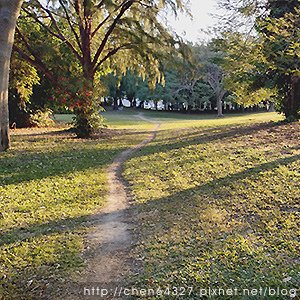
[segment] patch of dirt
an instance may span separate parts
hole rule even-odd
[[[80,275],[80,279],[74,284],[75,288],[68,288],[68,296],[63,299],[70,299],[74,300],[87,298],[83,294],[84,287],[89,288],[96,287],[113,288],[121,285],[134,268],[134,262],[129,254],[133,246],[132,227],[133,227],[132,216],[129,210],[130,197],[127,191],[128,187],[122,177],[122,168],[125,161],[135,152],[155,139],[159,124],[146,118],[141,114],[136,116],[141,119],[155,124],[153,130],[146,139],[139,144],[123,152],[115,158],[108,170],[109,195],[107,204],[99,214],[93,216],[93,223],[96,224],[94,229],[87,237],[87,250],[84,256],[88,263],[86,270]],[[119,299],[112,296],[106,299]]]

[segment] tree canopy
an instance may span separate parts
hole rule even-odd
[[[233,90],[239,99],[245,103],[253,103],[261,101],[262,97],[268,98],[272,98],[276,101],[278,110],[284,113],[288,120],[299,119],[300,101],[300,66],[299,62],[300,52],[300,47],[299,40],[300,32],[299,25],[300,19],[299,15],[300,9],[299,1],[277,1],[273,0],[257,1],[248,0],[243,2],[232,0],[227,1],[220,1],[222,7],[224,7],[237,14],[233,18],[236,22],[233,24],[237,25],[242,18],[252,18],[248,25],[249,33],[241,32],[234,27],[222,33],[222,47],[226,48],[227,54],[227,59],[225,67],[227,74],[227,83]]]

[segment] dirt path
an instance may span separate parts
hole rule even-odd
[[[155,124],[153,130],[146,139],[139,144],[123,152],[115,158],[108,170],[109,195],[107,204],[101,212],[94,217],[96,225],[92,233],[88,234],[87,241],[91,248],[90,253],[87,258],[88,262],[88,266],[86,270],[82,275],[80,281],[81,285],[87,282],[87,287],[92,287],[100,284],[104,287],[108,287],[112,288],[121,283],[125,277],[130,271],[133,263],[128,256],[133,243],[133,239],[131,233],[132,222],[131,217],[128,211],[129,205],[129,197],[126,191],[127,187],[122,177],[122,168],[124,163],[133,153],[152,141],[155,137],[160,124],[143,116],[143,114],[139,114],[135,116],[142,120]],[[85,299],[81,295],[79,298],[74,297],[71,299]]]

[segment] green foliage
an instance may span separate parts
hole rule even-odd
[[[238,33],[234,31],[225,32],[224,37],[226,42],[224,47],[227,52],[227,63],[225,67],[229,74],[227,82],[228,86],[233,86],[233,90],[242,101],[248,103],[259,101],[263,97],[273,97],[277,105],[277,109],[288,117],[299,118],[300,104],[300,84],[299,41],[300,28],[299,17],[299,1],[262,1],[262,3],[250,0],[240,2],[233,0],[221,1],[221,4],[228,9],[236,12],[236,19],[242,18],[255,21],[254,27],[257,31],[253,35]]]
[[[78,137],[84,138],[89,137],[94,133],[98,133],[100,132],[98,131],[107,126],[104,123],[104,119],[102,115],[100,115],[100,110],[95,109],[94,110],[92,106],[88,108],[81,109],[79,110],[75,110],[76,117],[74,118],[75,131]]]
[[[52,110],[48,109],[44,109],[46,110],[35,110],[34,112],[30,113],[29,121],[32,126],[35,127],[52,127],[56,124],[55,123],[51,118],[52,114],[53,114]]]
[[[266,66],[265,67],[266,60],[262,52],[262,46],[260,42],[260,39],[239,33],[234,33],[228,32],[223,34],[223,38],[218,40],[213,40],[214,47],[222,50],[225,54],[224,58],[221,63],[225,73],[224,83],[226,88],[234,95],[236,102],[247,106],[255,105],[264,101],[272,101],[272,97],[277,95],[277,91],[272,84],[267,78],[268,75],[265,70]]]
[[[0,224],[1,228],[0,247],[0,293],[5,298],[29,299],[54,298],[58,293],[65,291],[74,273],[83,268],[84,262],[81,254],[85,246],[84,237],[94,224],[89,216],[98,211],[104,205],[107,194],[107,186],[106,169],[116,155],[146,138],[153,125],[138,118],[133,110],[125,110],[116,114],[107,111],[103,114],[114,129],[126,129],[135,134],[118,134],[93,140],[89,139],[78,141],[73,134],[55,128],[50,131],[38,129],[17,130],[12,137],[12,149],[1,156],[0,171]],[[183,140],[185,132],[189,135],[196,135],[195,127],[202,126],[201,139],[208,128],[219,126],[220,134],[226,125],[239,126],[252,123],[256,120],[268,121],[276,115],[265,114],[237,116],[221,119],[216,119],[210,116],[201,117],[159,112],[145,112],[146,116],[163,123],[162,132],[156,144],[145,150],[147,155],[141,162],[137,158],[129,162],[125,171],[126,177],[132,180],[133,176],[142,176],[138,183],[140,190],[134,182],[133,189],[137,198],[152,197],[157,189],[157,199],[165,193],[170,193],[170,189],[149,173],[158,167],[153,174],[165,176],[168,184],[171,179],[169,173],[175,162],[180,163],[174,171],[179,187],[182,181],[185,185],[189,177],[181,178],[187,174],[192,175],[194,180],[204,180],[205,176],[214,176],[210,168],[204,170],[203,177],[198,171],[204,162],[201,152],[209,157],[203,168],[208,167],[208,162],[216,161],[209,151],[215,151],[214,147],[207,145],[207,152],[203,152],[188,140]],[[192,148],[185,150],[187,162],[182,157],[182,147],[169,153],[175,157],[171,160],[168,153],[154,154],[148,153],[149,149],[163,150],[170,146],[163,138],[185,141]],[[175,217],[184,198],[179,196],[169,200],[176,208]],[[54,118],[68,123],[72,117],[64,115]],[[230,150],[220,150],[226,157],[227,151],[236,151],[236,145],[232,142]],[[247,161],[250,165],[253,151],[248,150]],[[233,166],[229,162],[224,165],[221,176],[226,173],[225,166]],[[185,173],[180,173],[183,163],[186,164]],[[187,131],[178,131],[184,127],[190,127]],[[290,148],[283,148],[286,156]],[[224,213],[214,209],[216,215]],[[139,227],[147,229],[145,222]],[[159,209],[164,210],[164,206],[159,203]],[[135,171],[130,167],[137,163]],[[197,249],[204,244],[199,241]],[[157,250],[164,255],[159,245]],[[60,293],[58,298],[65,298]],[[147,190],[142,189],[146,183]],[[151,157],[151,165],[147,159]],[[265,159],[262,154],[259,159]],[[174,215],[169,219],[174,221]],[[282,168],[279,172],[286,172]],[[190,220],[183,224],[190,224]],[[194,209],[192,213],[199,212]]]
[[[23,60],[17,55],[12,57],[10,66],[11,70],[10,75],[10,89],[15,90],[21,99],[22,103],[28,102],[33,92],[33,86],[40,84],[40,79],[36,69],[31,65],[27,62]]]
[[[274,10],[271,10],[270,17],[262,19],[258,23],[258,28],[263,40],[263,52],[266,58],[268,68],[275,84],[279,92],[280,99],[278,107],[280,111],[284,113],[287,117],[300,118],[300,65],[299,61],[300,55],[300,45],[299,41],[300,35],[300,23],[299,16],[300,10],[298,1],[295,2],[290,3],[288,8],[272,3],[270,7],[274,6]]]
[[[154,87],[157,82],[163,82],[163,75],[160,68],[160,61],[171,54],[184,51],[184,47],[179,39],[175,37],[161,21],[160,14],[164,9],[169,9],[175,13],[179,10],[186,10],[181,0],[156,1],[148,0],[141,2],[136,0],[124,1],[103,1],[99,3],[92,1],[49,1],[45,3],[41,1],[33,1],[29,0],[24,2],[20,29],[17,33],[17,40],[20,44],[18,52],[24,54],[23,57],[39,68],[58,88],[61,83],[60,77],[75,79],[82,79],[89,82],[87,91],[93,93],[94,98],[86,99],[80,106],[86,111],[82,113],[79,109],[73,110],[81,114],[77,119],[89,119],[86,115],[89,111],[94,114],[96,110],[89,110],[90,103],[96,99],[104,96],[105,92],[101,80],[103,76],[109,73],[120,76],[125,74],[129,69],[143,78],[147,77],[150,86]],[[35,33],[27,34],[26,29],[33,19],[35,24]],[[81,126],[89,126],[85,132],[89,133],[96,123],[91,127],[89,122],[81,122]],[[44,32],[49,39],[41,38],[40,33]],[[40,47],[42,43],[47,44],[43,49]],[[69,87],[71,91],[73,86],[70,81]],[[33,37],[37,32],[38,38]]]

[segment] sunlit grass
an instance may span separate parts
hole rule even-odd
[[[273,244],[272,232],[278,229],[278,222],[282,222],[285,231],[279,231],[278,240],[281,244],[284,234],[286,241],[279,248],[268,252],[272,264],[275,257],[272,252],[282,251],[282,258],[275,265],[286,263],[290,257],[291,266],[285,272],[294,279],[292,251],[295,251],[296,218],[297,208],[293,203],[297,203],[295,186],[297,182],[299,166],[295,156],[299,152],[295,140],[295,130],[289,135],[288,124],[279,131],[272,131],[272,121],[279,120],[281,116],[271,113],[232,115],[219,119],[211,115],[183,115],[172,113],[125,110],[126,111],[104,113],[108,126],[101,139],[87,140],[76,139],[71,133],[63,132],[63,128],[18,130],[13,133],[11,151],[0,154],[0,226],[1,230],[0,247],[0,294],[9,299],[39,299],[58,283],[63,284],[66,279],[71,277],[73,272],[84,266],[80,252],[85,248],[84,239],[85,233],[93,225],[88,217],[105,205],[107,193],[106,169],[118,153],[144,139],[155,125],[140,118],[138,113],[161,124],[156,140],[126,164],[125,175],[132,185],[133,195],[141,212],[137,220],[141,236],[138,254],[145,257],[145,271],[144,282],[163,282],[168,277],[169,281],[180,282],[184,279],[206,283],[219,267],[230,271],[226,254],[222,266],[213,267],[212,260],[219,256],[219,250],[230,254],[239,241],[247,240],[246,244],[252,249],[259,238],[256,230],[269,226],[275,227],[268,236],[261,230],[263,245]],[[241,131],[236,137],[235,132],[255,122],[265,123],[266,129],[260,129],[256,135]],[[55,115],[56,119],[64,124],[71,121],[73,115]],[[251,224],[252,211],[255,217],[261,214],[264,223]],[[278,203],[275,192],[279,195],[283,211],[274,208]],[[263,251],[260,245],[252,251],[254,257]],[[228,280],[232,274],[220,273]],[[263,208],[262,213],[257,212],[257,204]],[[279,167],[273,168],[267,164],[272,162]],[[266,221],[276,221],[274,226]],[[213,274],[207,273],[208,265]],[[253,232],[247,231],[250,224]],[[251,237],[244,234],[245,229]],[[275,199],[273,204],[269,199]]]
[[[189,129],[189,122],[181,124],[179,131],[176,123],[162,125],[165,130],[161,131],[155,141],[126,163],[125,176],[130,183],[136,203],[139,242],[134,255],[138,256],[143,263],[143,272],[134,279],[142,286],[153,287],[184,286],[194,286],[194,293],[185,299],[199,299],[195,291],[201,288],[258,288],[262,286],[292,289],[298,287],[299,283],[299,226],[300,203],[299,199],[300,165],[299,131],[300,124],[280,125],[268,121],[277,117],[269,114],[259,114],[234,117],[230,119],[208,120],[201,126],[201,120]],[[235,299],[247,299],[241,296]],[[283,295],[277,299],[286,299]],[[162,299],[172,299],[167,296]]]
[[[61,132],[57,129],[31,129],[29,130],[18,130],[13,133],[12,140],[12,149],[8,152],[0,154],[0,226],[1,230],[0,245],[1,249],[0,256],[0,298],[11,299],[41,299],[54,288],[56,284],[61,283],[71,276],[72,272],[83,266],[83,261],[80,255],[84,247],[84,233],[93,225],[90,221],[89,216],[98,211],[105,204],[107,193],[107,186],[106,169],[116,155],[122,151],[146,138],[144,134],[128,134],[124,132],[112,132],[110,136],[95,140],[84,140],[76,139],[72,134]]]

